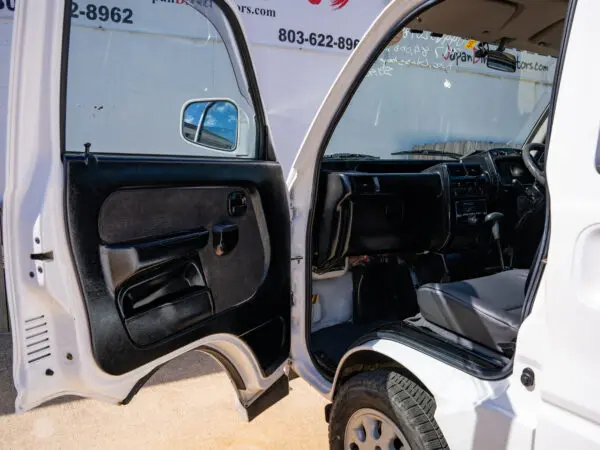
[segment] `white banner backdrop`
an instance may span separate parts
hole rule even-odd
[[[364,33],[377,16],[390,1],[387,0],[238,0],[238,5],[251,41],[256,44],[279,46],[347,54],[353,50]]]
[[[0,204],[4,187],[5,174],[4,176],[5,163],[6,123],[7,112],[9,75],[11,48],[12,20],[12,11],[7,9],[6,0],[0,0]],[[0,316],[0,325],[3,319]],[[10,3],[11,9],[14,5]]]
[[[0,18],[12,17],[14,12],[15,6],[17,2],[17,0],[0,0]]]
[[[388,2],[388,0],[369,0],[368,2],[356,0],[238,0],[237,4],[251,43],[341,53],[348,53],[353,50],[368,27]],[[77,0],[72,2],[71,19],[78,26],[198,38],[208,37],[208,28],[202,25],[196,13],[186,7],[185,0]],[[12,17],[17,0],[0,0],[0,17]],[[203,3],[209,8],[213,5],[213,0],[194,0]]]

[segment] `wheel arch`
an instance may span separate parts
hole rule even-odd
[[[433,392],[429,389],[426,383],[401,361],[397,354],[394,354],[393,348],[381,348],[380,342],[384,341],[387,343],[396,344],[388,340],[377,339],[363,344],[352,349],[345,354],[337,368],[330,394],[330,400],[333,401],[340,387],[349,379],[357,373],[385,368],[397,370],[404,376],[417,384],[435,399]]]

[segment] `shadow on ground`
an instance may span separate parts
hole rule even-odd
[[[197,351],[193,351],[174,359],[164,366],[147,382],[146,387],[166,383],[170,383],[203,376],[223,371],[219,365],[212,357]],[[14,405],[16,397],[12,374],[12,345],[11,334],[0,334],[0,415],[12,414],[15,412]],[[69,396],[53,400],[42,405],[43,407],[81,400],[79,397]]]

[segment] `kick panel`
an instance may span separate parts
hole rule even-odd
[[[286,355],[289,344],[289,273],[284,273],[289,266],[289,258],[281,260],[282,251],[273,252],[273,245],[289,243],[289,228],[280,225],[289,221],[285,194],[281,171],[277,165],[269,163],[193,162],[179,164],[175,161],[113,156],[97,157],[91,164],[79,157],[67,155],[67,219],[73,253],[89,318],[94,354],[99,365],[108,373],[121,374],[209,334],[224,332],[236,334],[258,348],[253,348],[266,371],[280,355]],[[271,327],[273,322],[284,326]]]

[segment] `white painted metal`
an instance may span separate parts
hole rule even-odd
[[[312,307],[313,313],[311,323],[311,331],[315,332],[321,329],[333,326],[341,323],[348,322],[352,319],[353,309],[353,282],[351,273],[339,277],[312,281]],[[315,316],[315,311],[320,311],[320,317]]]
[[[536,375],[536,387],[530,394],[539,400],[535,449],[542,449],[555,447],[587,449],[600,447],[600,384],[598,380],[600,365],[598,346],[600,339],[600,267],[598,263],[600,252],[600,209],[599,204],[600,176],[598,172],[600,135],[600,88],[596,74],[600,71],[600,64],[596,58],[590,60],[583,41],[596,34],[597,24],[596,18],[600,16],[600,3],[594,0],[578,0],[562,73],[552,128],[546,169],[551,203],[551,229],[548,256],[541,287],[537,293],[532,313],[520,329],[513,377],[518,377],[525,366],[532,368]]]

